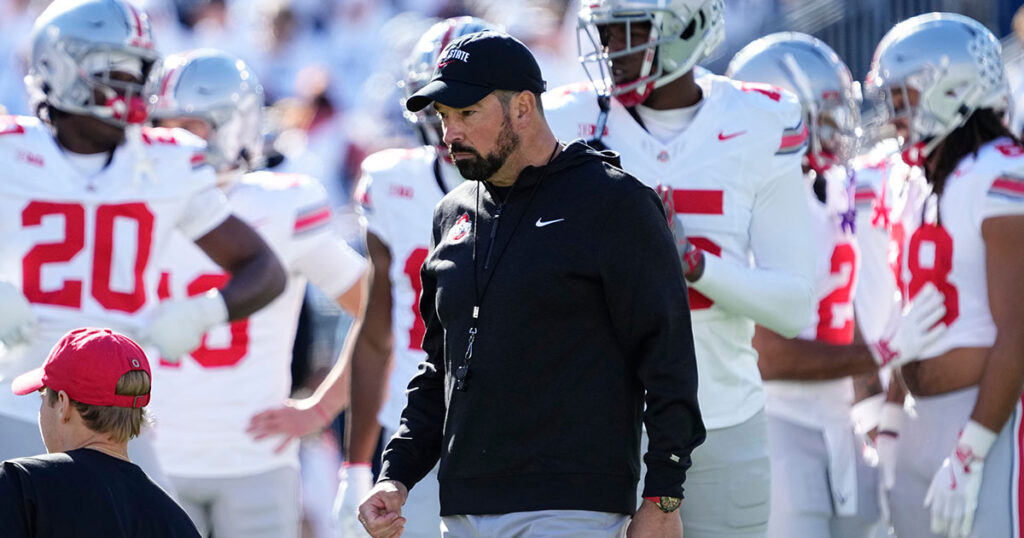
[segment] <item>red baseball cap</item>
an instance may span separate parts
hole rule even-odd
[[[16,377],[12,383],[12,391],[18,395],[25,395],[39,390],[44,386],[56,391],[65,391],[71,399],[90,405],[135,408],[145,407],[149,402],[151,395],[133,396],[116,394],[116,386],[121,377],[131,371],[142,370],[151,376],[151,369],[145,354],[137,344],[126,336],[108,329],[92,328],[79,328],[69,332],[52,348],[43,366]]]

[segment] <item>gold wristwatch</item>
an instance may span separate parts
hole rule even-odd
[[[680,507],[682,499],[681,498],[666,496],[659,497],[645,497],[644,499],[653,503],[662,511],[666,513],[670,513],[676,511]]]

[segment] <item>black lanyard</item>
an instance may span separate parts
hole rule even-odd
[[[548,172],[548,166],[557,154],[562,145],[556,141],[556,145],[549,158],[542,174],[531,190],[527,203],[516,221],[504,246],[497,254],[490,274],[485,281],[481,290],[478,281],[477,248],[477,226],[480,214],[480,183],[477,184],[476,213],[473,223],[473,279],[475,298],[475,303],[472,310],[472,321],[468,333],[468,343],[463,364],[457,367],[455,373],[455,390],[465,391],[472,357],[474,343],[478,334],[478,327],[480,307],[495,273],[498,265],[510,245],[519,226],[527,212],[540,186]],[[489,270],[494,245],[503,210],[506,204],[511,199],[518,181],[511,187],[504,200],[497,204],[493,225],[490,232],[490,239],[484,259],[484,270]]]

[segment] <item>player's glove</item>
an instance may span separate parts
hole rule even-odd
[[[139,335],[139,341],[156,346],[165,360],[176,362],[185,354],[195,349],[200,345],[202,336],[212,327],[228,321],[228,311],[219,290],[213,289],[203,294],[183,300],[173,300],[165,302],[158,306],[148,325],[141,330]]]
[[[964,427],[953,453],[946,459],[934,476],[925,498],[924,507],[931,507],[931,531],[936,534],[945,534],[952,538],[967,538],[971,532],[982,481],[984,459],[996,438],[996,433],[971,420]]]
[[[369,463],[360,463],[343,466],[339,473],[339,487],[334,503],[334,512],[338,531],[340,537],[363,536],[366,532],[363,526],[358,520],[358,510],[361,500],[367,496],[373,486],[373,480],[371,467]]]
[[[7,347],[26,343],[31,340],[36,324],[36,318],[28,301],[20,289],[8,282],[0,281],[0,340]]]
[[[683,272],[689,279],[697,279],[695,272],[702,267],[704,251],[694,245],[689,241],[684,229],[681,219],[677,218],[674,203],[673,189],[669,186],[659,185],[655,188],[661,198],[668,225],[673,235],[678,257],[681,261]]]
[[[918,358],[921,351],[939,339],[948,327],[943,323],[939,323],[946,313],[943,295],[930,283],[926,283],[921,290],[906,309],[893,311],[882,337],[876,342],[869,344],[870,350],[878,366],[894,368]]]

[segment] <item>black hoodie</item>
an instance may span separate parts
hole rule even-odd
[[[555,509],[634,513],[642,419],[650,438],[644,496],[680,496],[691,452],[706,436],[697,403],[697,373],[685,282],[657,193],[618,168],[617,154],[599,153],[580,142],[571,143],[546,166],[525,168],[512,188],[498,189],[487,183],[467,181],[444,197],[435,210],[431,251],[422,268],[421,313],[426,326],[423,348],[428,357],[410,383],[400,428],[385,450],[381,480],[393,478],[412,488],[439,461],[441,515],[492,514]],[[465,390],[456,390],[456,371],[465,364],[474,304],[480,307]],[[496,201],[505,200],[499,220]]]

